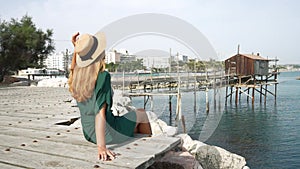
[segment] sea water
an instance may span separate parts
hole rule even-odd
[[[261,104],[259,96],[256,91],[254,106],[251,102],[250,98],[248,103],[246,97],[243,93],[241,99],[236,106],[234,99],[231,104],[228,99],[225,107],[225,87],[215,91],[210,90],[208,94],[209,102],[209,113],[206,112],[206,107],[205,92],[195,92],[182,93],[182,99],[181,110],[185,120],[185,125],[186,131],[193,139],[197,139],[211,145],[219,146],[229,151],[240,155],[246,158],[247,164],[250,168],[300,168],[300,80],[295,79],[300,76],[300,72],[281,72],[278,78],[277,94],[276,103],[274,96],[268,93],[265,105],[263,95]],[[180,132],[183,132],[182,123],[176,123],[175,118],[176,105],[177,101],[176,97],[171,98],[172,103],[171,110],[171,120],[170,115],[169,96],[155,96],[153,99],[153,107],[148,103],[145,108],[154,112],[162,119],[169,124],[178,126]],[[143,107],[144,98],[133,98],[133,104],[139,107]],[[271,92],[274,92],[274,86],[268,86]],[[216,95],[216,102],[214,102],[213,95]]]

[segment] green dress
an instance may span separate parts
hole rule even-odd
[[[106,144],[112,144],[124,142],[134,135],[134,129],[136,125],[136,112],[130,112],[122,116],[114,116],[111,109],[113,102],[112,98],[113,92],[111,86],[111,79],[110,74],[106,71],[102,72],[99,72],[95,87],[94,93],[91,98],[83,102],[77,102],[80,112],[81,116],[81,120],[84,137],[89,141],[96,144],[95,121],[95,117],[105,103],[107,104],[106,113],[106,123],[105,136]]]

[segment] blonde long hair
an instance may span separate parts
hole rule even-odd
[[[74,56],[73,54],[73,59],[72,64],[74,64],[72,69],[72,65],[71,68],[70,73],[68,81],[69,86],[69,90],[72,96],[79,102],[83,102],[92,97],[95,87],[96,82],[98,75],[99,72],[103,72],[105,69],[105,60],[103,59],[99,59],[95,60],[95,62],[90,65],[86,67],[80,67],[76,66],[75,54]]]

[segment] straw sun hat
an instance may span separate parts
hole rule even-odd
[[[105,55],[105,53],[104,51],[106,47],[106,40],[105,35],[103,32],[99,32],[94,35],[95,36],[88,34],[82,34],[76,42],[75,47],[76,56],[76,60],[77,66],[81,67],[85,67],[91,64],[96,60],[99,58],[99,59],[103,59]]]

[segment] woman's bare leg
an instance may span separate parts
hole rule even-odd
[[[135,133],[148,134],[152,134],[151,128],[148,117],[144,109],[137,109],[136,112],[137,121],[136,123],[136,127],[134,131]]]

